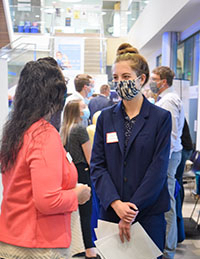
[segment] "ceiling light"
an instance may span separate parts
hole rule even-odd
[[[51,14],[55,13],[55,9],[53,8],[47,8],[49,9],[45,9],[44,12],[50,14]]]
[[[81,2],[83,0],[60,0],[60,2],[65,2],[70,3]]]

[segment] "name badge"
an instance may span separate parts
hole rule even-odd
[[[107,133],[106,136],[106,143],[114,143],[118,142],[118,140],[117,133],[115,132],[109,132],[111,133]]]
[[[66,156],[70,164],[72,163],[72,158],[69,152],[67,152]]]

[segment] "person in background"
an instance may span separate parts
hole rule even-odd
[[[170,202],[171,206],[170,211],[165,213],[165,217],[167,224],[166,238],[164,254],[163,258],[169,259],[173,259],[174,257],[177,244],[177,218],[176,211],[175,188],[176,179],[175,178],[176,171],[180,163],[182,154],[182,149],[181,138],[184,122],[184,113],[182,101],[176,93],[173,87],[173,79],[175,75],[173,71],[169,67],[165,66],[161,66],[156,68],[152,71],[150,85],[151,91],[158,94],[156,105],[170,112],[172,117],[172,122],[171,143],[169,160],[168,171],[168,187],[170,195]]]
[[[84,118],[84,112],[86,108],[86,104],[81,100],[72,100],[67,103],[64,110],[63,121],[61,129],[61,137],[63,145],[67,151],[71,154],[73,161],[78,171],[78,183],[86,184],[91,187],[90,170],[91,145],[88,134],[86,128],[82,124],[82,118]],[[96,252],[94,245],[92,241],[91,224],[92,206],[92,196],[89,201],[83,205],[79,205],[80,218],[81,222],[81,226],[85,248],[85,259],[99,259],[100,257]]]
[[[97,120],[101,112],[102,111],[97,111],[97,113],[96,111],[92,117],[92,124],[91,124],[87,126],[87,130],[92,147],[93,145],[95,132],[96,130],[96,126]]]
[[[86,128],[88,125],[88,120],[90,116],[90,112],[88,108],[89,99],[92,95],[94,90],[94,81],[90,75],[86,74],[79,74],[75,77],[74,82],[76,92],[71,95],[67,97],[65,104],[66,106],[68,102],[72,100],[77,100],[81,99],[86,104],[85,115],[84,113],[84,118],[82,118],[82,123]],[[86,111],[87,109],[87,113]]]
[[[61,51],[57,51],[56,54],[56,60],[58,65],[62,70],[71,68],[72,67],[70,63],[69,59],[67,55],[62,53]]]
[[[130,230],[131,224],[138,221],[162,252],[164,248],[166,221],[165,223],[164,212],[168,211],[170,206],[170,201],[167,184],[167,173],[170,145],[171,121],[171,116],[169,112],[150,103],[141,93],[141,88],[145,85],[149,78],[149,70],[148,65],[144,57],[139,54],[137,49],[126,43],[120,45],[117,51],[117,56],[113,68],[113,79],[116,90],[122,99],[119,103],[103,110],[98,118],[91,159],[91,177],[94,184],[97,195],[100,201],[100,218],[107,221],[114,222],[119,224],[119,233],[122,243],[125,239],[130,240]]]
[[[155,103],[157,99],[157,95],[152,92],[150,88],[145,88],[142,92],[147,99],[149,101],[154,104],[155,104]]]
[[[185,238],[184,225],[182,214],[182,209],[184,197],[184,196],[183,175],[185,166],[186,160],[189,159],[192,154],[193,149],[193,145],[192,141],[188,124],[186,118],[185,118],[184,122],[183,133],[182,131],[181,142],[183,147],[182,152],[182,156],[181,161],[176,171],[176,173],[175,177],[177,180],[180,186],[180,189],[177,195],[176,200],[177,223],[178,237],[178,242],[182,242]]]
[[[95,112],[100,111],[104,108],[108,107],[112,105],[113,105],[113,103],[110,99],[109,97],[110,95],[110,86],[106,84],[105,84],[100,87],[100,95],[97,96],[92,98],[89,103],[88,106],[88,107],[90,111],[90,118],[92,121],[92,118]]]
[[[28,62],[21,72],[15,95],[13,106],[10,116],[4,127],[0,150],[0,156],[3,185],[3,200],[1,205],[0,226],[0,257],[6,259],[15,257],[20,259],[29,258],[45,258],[49,259],[53,258],[58,259],[68,257],[71,238],[70,219],[72,211],[76,210],[79,204],[84,204],[90,197],[90,187],[83,185],[76,186],[77,182],[77,170],[64,149],[58,131],[48,122],[53,114],[62,108],[64,95],[66,90],[66,85],[60,69],[46,61],[42,60]]]
[[[91,184],[92,196],[92,216],[91,220],[92,232],[92,238],[94,242],[97,239],[96,236],[94,229],[97,228],[97,223],[99,216],[99,200],[96,194],[93,184]],[[101,111],[96,111],[98,112],[95,112],[92,118],[92,125],[91,123],[88,127],[87,125],[87,130],[92,147],[93,145],[95,132],[96,130],[96,126],[97,120],[99,116],[101,113]]]

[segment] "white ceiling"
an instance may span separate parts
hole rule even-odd
[[[163,33],[169,31],[182,32],[192,25],[200,20],[200,0],[191,0],[185,7],[181,9],[181,11],[172,18],[171,21],[166,24],[149,42],[140,50],[142,54],[148,56],[155,52],[155,51],[161,47],[162,37]]]

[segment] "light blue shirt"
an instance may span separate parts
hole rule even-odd
[[[173,85],[165,90],[159,95],[162,98],[155,104],[158,106],[169,111],[171,113],[172,119],[172,127],[171,138],[170,157],[171,157],[172,152],[176,152],[181,151],[183,147],[182,148],[181,140],[182,132],[184,124],[184,111],[182,102],[180,98],[176,92],[175,91]]]

